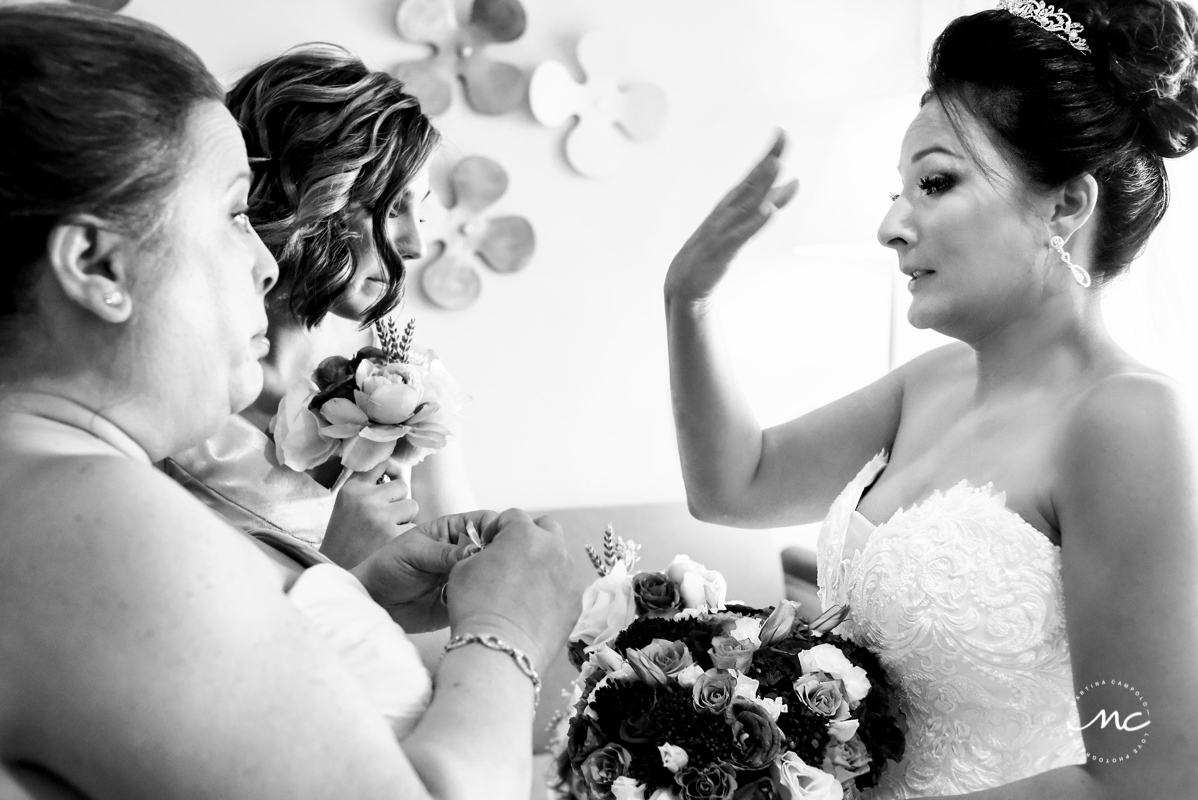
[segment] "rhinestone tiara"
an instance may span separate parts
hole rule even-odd
[[[1090,50],[1087,41],[1082,37],[1083,25],[1073,22],[1068,14],[1040,0],[1000,0],[998,8],[1035,23],[1043,29],[1059,37],[1080,52],[1088,54]]]

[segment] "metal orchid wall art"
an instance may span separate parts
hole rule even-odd
[[[547,61],[535,68],[529,87],[529,100],[533,116],[544,126],[558,127],[574,116],[579,120],[566,136],[565,157],[577,171],[589,177],[600,177],[615,173],[626,154],[630,140],[637,142],[653,139],[663,129],[667,114],[667,98],[660,88],[649,83],[621,80],[622,48],[618,39],[605,31],[592,31],[582,37],[577,46],[577,60],[586,76],[586,83],[579,84],[561,62]]]
[[[452,100],[454,83],[460,81],[468,104],[475,112],[491,115],[503,114],[519,108],[526,98],[528,78],[517,66],[493,60],[486,52],[488,44],[512,42],[523,34],[526,26],[526,14],[519,0],[474,0],[469,20],[461,24],[457,17],[454,0],[401,0],[396,13],[396,24],[400,36],[409,42],[430,45],[434,53],[425,60],[405,62],[395,67],[395,74],[421,102],[422,109],[430,116],[440,115],[448,109]]]
[[[448,180],[438,180],[435,195],[442,203],[426,203],[425,231],[429,244],[429,256],[411,265],[413,270],[419,270],[419,284],[426,299],[436,306],[449,310],[465,309],[476,301],[482,290],[481,266],[498,273],[511,273],[524,268],[532,258],[535,248],[535,233],[527,218],[511,215],[490,215],[487,210],[506,192],[509,183],[507,173],[499,163],[484,156],[475,155],[463,158],[449,171]]]

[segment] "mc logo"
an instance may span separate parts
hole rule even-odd
[[[1146,729],[1151,723],[1147,701],[1135,687],[1118,680],[1102,680],[1090,684],[1076,693],[1075,698],[1080,701],[1083,696],[1090,695],[1088,706],[1097,702],[1101,706],[1091,719],[1083,725],[1068,724],[1069,730],[1084,731],[1098,723],[1098,730],[1104,730],[1111,726],[1113,730],[1129,736],[1119,736],[1117,745],[1110,736],[1106,736],[1101,747],[1111,752],[1093,752],[1087,747],[1086,757],[1092,761],[1104,763],[1116,763],[1132,757],[1147,744],[1149,733]]]

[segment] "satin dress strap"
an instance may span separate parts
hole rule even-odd
[[[330,517],[335,499],[331,492],[304,473],[295,471],[279,464],[276,458],[274,441],[240,415],[232,415],[216,435],[199,445],[163,461],[159,467],[209,507],[246,532],[272,530],[290,535],[310,545],[318,546],[322,540]]]

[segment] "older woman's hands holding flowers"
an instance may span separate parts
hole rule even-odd
[[[478,528],[486,547],[482,552],[459,563],[451,572],[448,583],[449,619],[453,631],[496,635],[526,652],[540,671],[562,647],[581,610],[582,586],[573,568],[560,526],[549,517],[532,518],[522,510],[510,509],[492,517],[483,516]]]
[[[450,573],[456,564],[482,550],[481,545],[475,541],[475,531],[487,530],[493,537],[497,531],[495,523],[499,516],[495,511],[480,510],[463,514],[447,516],[409,529],[378,549],[352,570],[375,600],[407,632],[422,632],[446,627],[450,623],[445,590]]]

